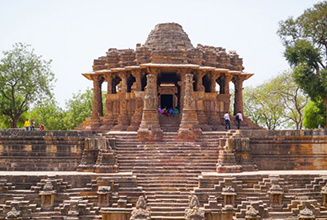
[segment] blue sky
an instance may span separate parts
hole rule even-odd
[[[93,59],[104,55],[109,48],[127,49],[128,48],[135,49],[137,43],[144,44],[149,33],[158,23],[173,22],[181,24],[191,40],[194,47],[198,44],[215,46],[237,51],[243,61],[246,72],[256,74],[245,82],[245,86],[255,86],[290,68],[283,56],[284,49],[279,38],[276,34],[279,26],[278,22],[286,19],[290,16],[297,17],[306,9],[319,2],[315,0],[277,0],[273,1],[263,0],[143,0],[136,1],[130,0],[34,0],[0,0],[0,51],[10,50],[15,42],[21,42],[31,44],[37,54],[48,60],[52,59],[52,70],[55,74],[57,79],[54,92],[56,99],[62,107],[72,94],[92,87],[92,82],[84,78],[81,74],[92,70]]]

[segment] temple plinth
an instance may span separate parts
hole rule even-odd
[[[75,129],[82,130],[128,131],[138,131],[140,139],[144,139],[147,134],[151,134],[149,139],[160,139],[161,133],[169,131],[179,132],[180,138],[190,137],[195,138],[200,137],[201,131],[211,131],[224,130],[224,123],[223,116],[226,111],[230,111],[230,105],[232,101],[234,105],[234,114],[239,111],[243,112],[243,105],[242,90],[243,82],[254,74],[244,73],[242,58],[234,51],[227,52],[223,47],[204,46],[199,44],[194,48],[188,36],[180,25],[175,23],[164,23],[156,26],[149,35],[144,45],[138,43],[135,50],[110,48],[105,55],[94,60],[93,71],[82,75],[93,81],[93,109],[92,116]],[[171,109],[180,114],[168,115],[174,119],[165,118],[167,114],[161,115],[157,109],[167,110]],[[103,82],[107,83],[107,93],[102,101],[101,86]],[[235,94],[235,99],[231,100],[230,84],[234,84]],[[244,127],[256,127],[250,121],[246,120]],[[189,97],[192,97],[192,107],[187,106]],[[103,102],[105,106],[105,116],[103,112]],[[190,75],[191,81],[185,75]]]

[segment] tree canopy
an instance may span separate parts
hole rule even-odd
[[[320,127],[318,126],[325,127],[326,125],[326,119],[325,121],[326,115],[326,111],[324,103],[323,104],[322,100],[318,100],[320,101],[313,101],[309,102],[304,111],[304,116],[303,125],[307,128],[312,129]]]
[[[52,97],[52,91],[53,87],[52,83],[54,80],[54,75],[50,69],[50,65],[51,61],[46,61],[42,59],[42,57],[35,54],[33,49],[29,49],[30,46],[22,43],[16,43],[12,50],[3,52],[4,57],[0,61],[0,113],[2,116],[9,117],[11,127],[15,128],[20,117],[23,113],[28,111],[28,102],[37,102],[43,99]]]
[[[35,122],[36,126],[39,126],[40,124],[44,125],[46,130],[72,130],[79,125],[89,117],[91,116],[92,112],[92,108],[93,94],[92,90],[88,89],[84,92],[74,93],[72,98],[66,101],[65,105],[65,109],[59,107],[57,103],[53,100],[45,100],[34,105],[31,115],[32,118]]]
[[[304,108],[308,102],[308,98],[303,93],[299,86],[294,81],[291,75],[291,72],[285,72],[260,85],[255,88],[251,87],[246,87],[243,92],[244,100],[244,114],[257,124],[270,130],[281,129],[302,129],[303,115]]]
[[[296,82],[310,97],[313,101],[318,102],[322,100],[326,107],[327,105],[327,69],[326,65],[327,57],[327,1],[316,4],[311,8],[304,11],[304,13],[295,19],[291,17],[284,21],[281,21],[278,33],[285,47],[284,56],[291,66],[294,67],[293,76]]]

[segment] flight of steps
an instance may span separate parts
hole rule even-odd
[[[182,115],[178,114],[171,116],[167,116],[160,114],[159,117],[159,122],[161,129],[165,132],[174,132],[178,131],[181,119],[181,116]]]
[[[137,132],[127,132],[121,135],[118,134],[114,135],[116,139],[116,151],[117,161],[119,165],[119,172],[128,172],[132,171],[137,177],[137,183],[146,193],[148,205],[151,209],[151,218],[159,220],[170,219],[184,219],[185,210],[188,206],[190,193],[198,186],[198,176],[203,172],[215,172],[218,155],[218,148],[219,138],[228,134],[225,132],[204,132],[201,139],[194,142],[179,142],[176,132],[164,132],[162,142],[152,143],[142,143],[138,141]]]

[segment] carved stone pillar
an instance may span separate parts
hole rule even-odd
[[[196,91],[203,91],[203,92],[205,91],[205,87],[203,85],[203,76],[205,75],[205,71],[203,71],[199,70],[201,71],[195,73],[194,75],[196,76]]]
[[[113,94],[113,88],[114,90],[113,81],[113,75],[111,74],[109,75],[104,76],[105,80],[107,83],[107,91],[105,107],[105,116],[102,124],[99,129],[100,130],[109,130],[114,126],[113,111],[113,100],[110,98],[113,97],[107,94]]]
[[[185,77],[185,84],[184,82],[185,87],[184,106],[183,108],[181,122],[178,132],[178,137],[181,139],[195,139],[200,138],[202,134],[202,130],[200,129],[196,111],[195,100],[193,88],[193,75],[191,74],[186,74]]]
[[[211,72],[208,74],[207,75],[210,80],[210,92],[214,93],[215,91],[216,93],[216,82],[217,78],[221,75],[220,74],[219,72]]]
[[[229,84],[232,79],[233,76],[232,75],[228,73],[224,73],[224,74],[220,76],[220,83],[221,81],[220,88],[220,94],[230,95],[229,88]],[[225,100],[224,99],[223,113],[227,112],[225,111],[230,111],[230,98],[229,98]]]
[[[158,112],[157,108],[158,108],[157,85],[157,71],[150,68],[149,69],[150,74],[147,75],[147,85],[145,90],[144,101],[144,106],[142,116],[142,120],[139,128],[137,134],[139,139],[143,141],[160,140],[162,139],[163,133],[163,132],[160,127],[159,120]]]
[[[144,75],[144,74],[141,69],[133,69],[131,73],[135,78],[136,91],[142,91],[142,81],[141,83],[142,78]]]
[[[128,90],[127,80],[129,75],[128,73],[124,71],[125,72],[119,72],[118,74],[122,81],[121,87],[121,91],[122,93],[126,93]]]
[[[179,71],[176,72],[180,75],[180,81],[178,81],[178,85],[180,86],[180,112],[182,111],[184,107],[184,103],[185,89],[185,76],[186,72],[184,71],[179,70]]]
[[[199,123],[199,125],[202,131],[210,131],[212,130],[208,124],[207,123],[207,118],[204,112],[204,103],[203,101],[205,92],[203,91],[196,91],[195,93],[194,91],[194,96],[196,99],[196,110]]]
[[[103,81],[103,77],[100,75],[92,75],[91,79],[93,80],[93,97],[92,114],[91,119],[89,125],[85,128],[88,130],[96,130],[100,127],[101,123],[100,117],[104,116],[103,115],[103,111],[102,108],[103,106],[102,101],[102,97],[101,86]]]
[[[242,94],[243,86],[243,82],[245,79],[246,78],[240,75],[236,75],[238,76],[234,76],[232,80],[235,86],[235,92],[234,109],[234,115],[236,115],[240,110],[243,114],[243,99]]]
[[[131,119],[131,121],[130,126],[126,129],[129,131],[136,131],[138,130],[141,123],[142,117],[143,108],[143,104],[144,92],[142,92],[142,83],[141,85],[142,78],[144,75],[144,73],[139,69],[135,69],[137,70],[132,70],[132,74],[135,78],[136,82],[135,84],[136,86],[136,90],[134,93],[134,104],[135,108],[134,109],[134,113]]]
[[[221,123],[220,121],[219,110],[219,104],[217,98],[218,94],[216,91],[216,81],[220,74],[219,72],[211,72],[207,74],[207,75],[210,80],[211,84],[209,93],[206,93],[206,97],[209,105],[208,104],[207,114],[208,126],[209,124],[212,129],[213,130],[218,130]]]
[[[126,130],[130,123],[130,118],[128,114],[128,109],[130,98],[130,94],[127,92],[128,90],[127,80],[130,75],[128,72],[124,71],[125,72],[119,72],[118,74],[122,81],[121,86],[121,91],[119,94],[120,105],[120,109],[118,119],[118,124],[111,129],[114,131],[119,131]]]
[[[226,73],[219,78],[221,78],[220,93],[221,94],[229,94],[229,84],[233,77],[231,74]]]

